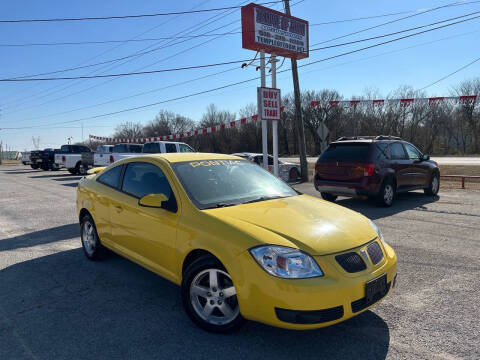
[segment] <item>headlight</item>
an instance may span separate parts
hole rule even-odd
[[[266,245],[253,248],[249,250],[251,254],[260,266],[271,275],[283,278],[293,279],[310,278],[323,276],[323,273],[313,258],[309,255],[297,249],[282,246]]]
[[[380,238],[381,241],[384,246],[386,245],[386,243],[382,234],[380,230],[376,224],[371,220],[370,221],[370,222],[377,233],[379,238]]]

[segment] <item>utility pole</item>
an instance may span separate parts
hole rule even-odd
[[[306,182],[308,179],[308,166],[306,156],[306,146],[304,130],[301,108],[301,98],[299,82],[298,75],[297,60],[291,57],[291,65],[293,81],[294,90],[295,106],[295,126],[298,138],[298,143],[301,171],[302,180]],[[289,0],[284,0],[285,8],[285,13],[291,16]]]

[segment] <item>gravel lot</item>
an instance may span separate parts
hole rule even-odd
[[[113,255],[98,263],[87,261],[80,247],[78,223],[75,214],[75,187],[80,177],[69,175],[66,171],[52,172],[35,171],[23,166],[0,166],[0,359],[145,359],[156,358],[183,359],[243,359],[250,358],[295,359],[439,359],[480,358],[480,306],[480,192],[448,191],[435,198],[424,196],[422,192],[401,195],[392,209],[378,208],[366,201],[340,198],[339,204],[360,212],[375,220],[382,230],[386,239],[396,250],[399,260],[398,285],[393,294],[375,308],[342,324],[314,331],[297,332],[278,329],[255,323],[248,323],[240,332],[223,336],[206,333],[193,325],[183,311],[177,287],[123,258]],[[311,183],[295,186],[301,191],[316,195]]]

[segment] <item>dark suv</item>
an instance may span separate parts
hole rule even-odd
[[[419,189],[424,189],[425,194],[434,196],[438,193],[440,182],[440,173],[437,164],[411,144],[397,137],[388,136],[366,137],[343,137],[331,143],[327,149],[319,158],[315,166],[314,186],[320,192],[323,199],[333,201],[340,195],[345,196],[366,196],[377,200],[379,204],[386,206],[392,206],[396,193]]]

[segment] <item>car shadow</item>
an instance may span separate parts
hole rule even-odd
[[[70,183],[63,183],[60,185],[71,187],[76,187],[78,186],[78,182],[72,182]]]
[[[38,169],[34,170],[30,169],[27,170],[2,170],[4,173],[9,174],[21,174],[34,173],[38,173],[44,170]]]
[[[112,254],[103,261],[93,262],[86,259],[81,248],[77,248],[19,263],[0,271],[1,292],[0,303],[2,310],[9,322],[1,334],[5,345],[0,348],[0,353],[13,354],[21,353],[25,348],[37,358],[71,359],[126,358],[151,359],[165,358],[186,359],[235,359],[258,358],[293,359],[385,359],[389,348],[390,332],[386,322],[370,310],[345,322],[323,329],[299,332],[275,328],[250,321],[240,331],[227,335],[219,335],[206,332],[193,325],[183,310],[179,288],[175,285],[123,258]]]
[[[74,238],[79,236],[79,223],[73,223],[71,224],[63,225],[47,229],[37,231],[9,238],[0,239],[0,251],[14,250],[15,249],[23,248],[65,240]]]
[[[390,207],[386,207],[378,206],[374,201],[357,198],[340,198],[336,203],[361,213],[367,217],[373,220],[381,218],[388,217],[401,212],[414,209],[423,209],[428,204],[433,203],[439,200],[441,196],[428,196],[421,192],[410,192],[397,194],[394,204]]]
[[[32,176],[29,177],[33,179],[36,178],[50,178],[54,179],[63,178],[69,179],[73,176],[69,173],[52,173],[44,175]]]
[[[51,180],[62,182],[65,181],[73,181],[82,179],[83,176],[72,176],[68,177],[52,178]]]

